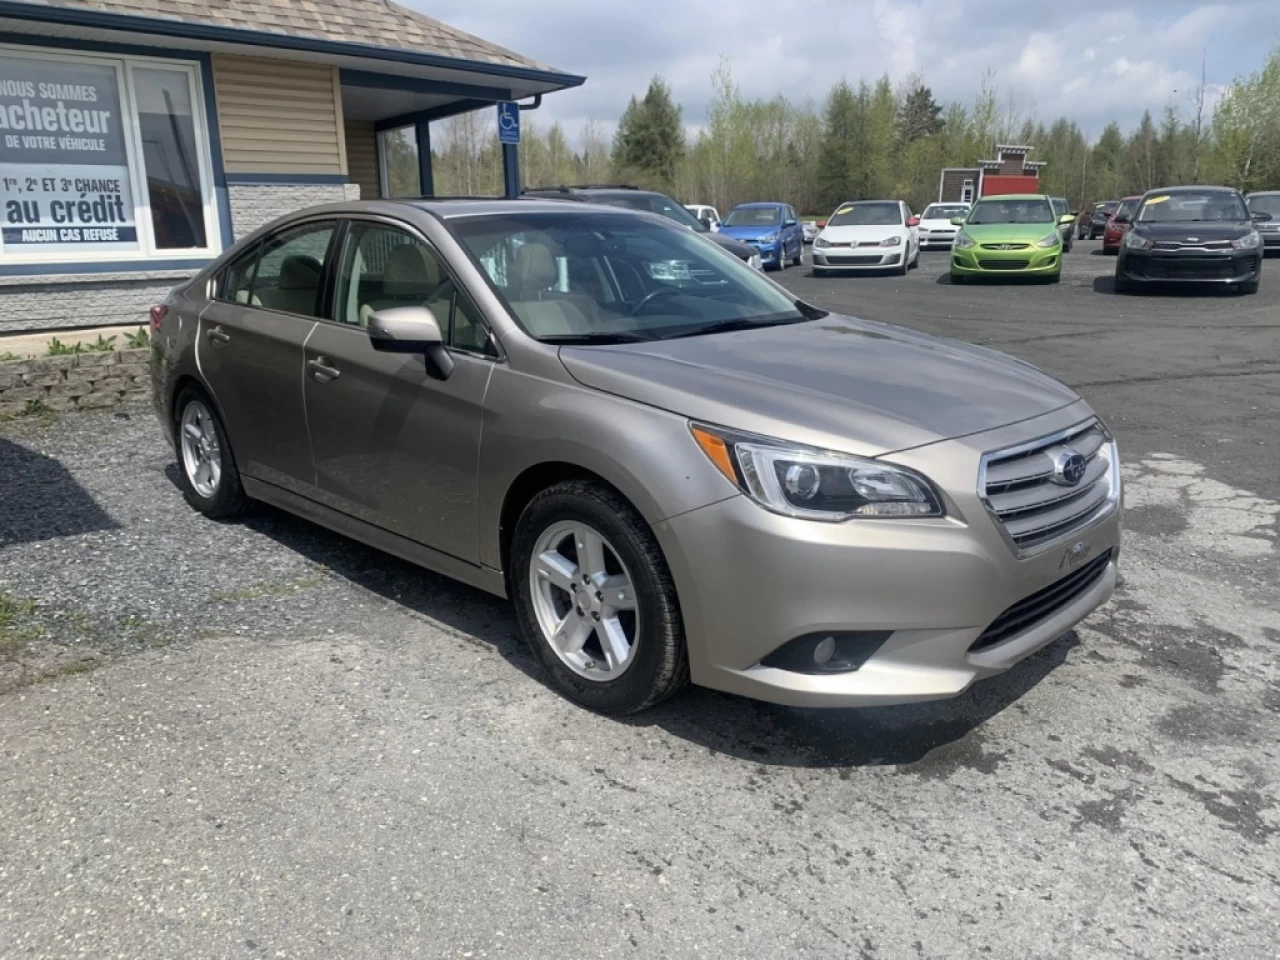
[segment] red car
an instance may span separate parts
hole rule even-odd
[[[1102,239],[1102,247],[1104,254],[1111,255],[1118,254],[1125,233],[1133,217],[1142,198],[1141,196],[1130,196],[1122,199],[1118,208],[1105,227]]]

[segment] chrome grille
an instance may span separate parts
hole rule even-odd
[[[1091,420],[1064,431],[1018,446],[986,454],[982,459],[979,490],[985,503],[1018,554],[1033,553],[1059,542],[1113,508],[1119,496],[1119,477],[1114,444],[1098,421]],[[1083,459],[1083,474],[1072,484],[1059,464],[1072,465],[1068,458],[1074,452]]]
[[[1205,242],[1195,241],[1178,241],[1157,241],[1154,245],[1154,249],[1167,250],[1229,250],[1233,248],[1230,240]]]

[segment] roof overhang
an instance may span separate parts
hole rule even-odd
[[[447,57],[437,54],[216,25],[5,0],[0,0],[0,32],[26,35],[54,46],[62,42],[159,47],[169,52],[182,51],[279,58],[334,65],[356,74],[401,77],[446,88],[450,85],[465,90],[456,99],[489,100],[521,99],[581,85],[586,78],[552,70]]]

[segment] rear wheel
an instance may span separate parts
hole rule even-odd
[[[243,513],[248,503],[226,433],[211,403],[203,393],[193,388],[182,390],[175,405],[175,420],[181,489],[188,504],[201,513],[216,519],[227,519]]]
[[[625,499],[605,486],[585,481],[568,481],[544,490],[527,505],[516,527],[512,549],[511,586],[522,633],[560,693],[590,709],[613,715],[635,713],[672,695],[688,682],[688,663],[681,616],[671,573],[647,523]]]

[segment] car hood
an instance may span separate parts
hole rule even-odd
[[[744,240],[757,240],[763,237],[779,233],[782,229],[781,223],[762,226],[758,225],[740,226],[721,225],[719,235]]]
[[[1051,222],[1030,224],[996,224],[978,225],[966,224],[963,229],[966,234],[979,243],[1008,242],[1020,242],[1033,243],[1057,231],[1059,226]]]
[[[891,237],[904,237],[907,231],[907,227],[900,225],[843,225],[825,228],[819,236],[834,244],[859,243],[877,243]]]
[[[1155,241],[1166,240],[1187,240],[1193,237],[1201,241],[1217,241],[1237,239],[1251,233],[1255,228],[1252,224],[1242,221],[1207,221],[1201,222],[1166,223],[1144,222],[1133,224],[1135,231]]]
[[[949,229],[958,230],[959,228],[952,224],[950,218],[944,218],[934,219],[922,219],[918,225],[920,229]]]
[[[887,325],[834,315],[804,323],[646,343],[594,347],[562,346],[561,359],[573,378],[590,387],[697,420],[745,431],[869,457],[980,432],[1048,413],[1078,401],[1075,392],[1026,364],[996,352]]]
[[[711,232],[704,234],[699,234],[702,236],[743,260],[747,260],[758,253],[756,248],[744,242],[723,235],[723,233]]]

